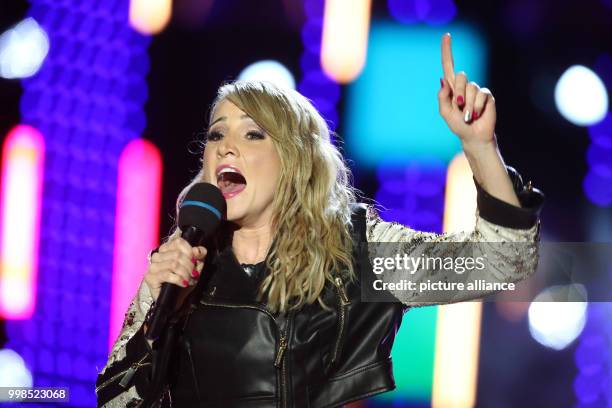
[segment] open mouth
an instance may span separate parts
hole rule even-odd
[[[231,198],[237,195],[246,188],[246,179],[237,168],[225,165],[227,166],[221,166],[217,168],[217,184],[223,195],[227,199]]]

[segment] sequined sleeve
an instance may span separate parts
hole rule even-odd
[[[478,271],[471,272],[470,279],[483,279],[489,282],[517,282],[525,279],[536,271],[539,254],[538,249],[540,224],[539,213],[544,197],[533,197],[528,194],[542,195],[540,191],[529,186],[529,192],[520,190],[519,200],[526,205],[519,207],[512,206],[490,195],[475,182],[477,190],[477,204],[475,228],[469,231],[453,232],[439,234],[435,233],[418,231],[395,222],[386,222],[382,220],[375,209],[369,205],[366,215],[366,229],[368,243],[396,243],[392,249],[413,256],[420,256],[425,250],[428,257],[454,258],[463,256],[468,252],[471,257],[487,254],[487,267]],[[442,303],[451,303],[481,298],[492,292],[484,290],[460,291],[452,295],[452,299],[426,301],[421,292],[405,290],[389,290],[399,301],[408,306],[418,306]],[[434,268],[418,271],[409,277],[418,285],[420,281],[440,279],[446,282],[447,278]],[[388,269],[381,275],[383,282],[397,282],[406,277],[406,270]],[[386,246],[370,245],[370,252],[381,251]],[[370,253],[370,258],[382,255]],[[433,246],[429,243],[441,243]]]
[[[105,366],[99,374],[96,384],[96,393],[98,397],[98,405],[105,408],[125,407],[140,401],[143,397],[139,394],[137,385],[143,382],[136,379],[126,389],[120,388],[119,383],[132,367],[139,369],[150,365],[149,348],[143,335],[142,328],[146,315],[152,304],[153,300],[148,286],[143,280],[136,295],[129,306],[125,316],[122,328],[118,337],[113,346]],[[146,370],[141,370],[136,376],[147,376]]]

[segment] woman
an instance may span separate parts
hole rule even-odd
[[[192,183],[205,181],[219,186],[227,201],[226,223],[203,247],[191,248],[177,230],[153,254],[144,280],[126,315],[123,329],[97,382],[98,403],[103,406],[310,407],[335,407],[395,388],[390,359],[391,346],[405,310],[419,302],[405,291],[386,292],[402,302],[361,302],[361,286],[368,285],[373,272],[367,242],[401,242],[409,246],[425,242],[524,242],[509,254],[493,253],[506,261],[495,273],[500,281],[516,281],[527,277],[536,269],[541,193],[530,186],[524,187],[518,174],[503,164],[494,139],[495,105],[491,92],[467,81],[465,73],[454,74],[449,35],[444,35],[442,49],[444,76],[438,96],[440,113],[452,131],[460,138],[478,189],[476,228],[470,232],[441,234],[419,232],[395,223],[382,222],[372,207],[356,204],[354,191],[349,184],[349,172],[336,148],[331,144],[327,125],[309,102],[298,93],[257,82],[239,82],[222,86],[211,110],[202,168]],[[165,281],[184,287],[170,335],[152,345],[145,340],[145,317]],[[461,294],[454,302],[487,293]]]

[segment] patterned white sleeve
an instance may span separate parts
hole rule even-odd
[[[153,299],[148,286],[143,280],[138,291],[127,310],[124,320],[122,328],[118,337],[114,344],[106,364],[105,369],[117,361],[126,358],[126,344],[140,328],[144,322],[147,313],[153,302]],[[104,369],[101,373],[103,375]]]
[[[119,335],[113,346],[107,361],[106,365],[100,373],[100,376],[104,374],[107,368],[120,361],[126,358],[126,347],[128,342],[136,333],[141,327],[144,322],[146,315],[154,300],[147,284],[143,280],[136,295],[133,299],[125,315],[123,325]],[[143,397],[137,394],[136,387],[132,386],[102,406],[106,408],[126,407],[128,402],[139,400]],[[106,384],[102,384],[96,390],[103,388]],[[113,377],[109,382],[115,381]]]
[[[367,242],[372,243],[394,243],[398,245],[370,245],[370,259],[380,256],[390,256],[389,251],[400,251],[411,256],[419,256],[425,252],[428,257],[454,257],[487,255],[487,267],[481,270],[473,270],[468,273],[471,280],[483,279],[489,282],[517,282],[525,279],[535,272],[538,263],[539,219],[531,228],[521,229],[506,227],[494,224],[481,217],[477,209],[475,228],[471,231],[444,233],[440,234],[418,231],[395,222],[384,222],[373,207],[368,206],[366,217]],[[419,306],[443,303],[451,303],[481,298],[493,292],[484,290],[459,291],[450,299],[442,301],[423,301],[423,294],[406,290],[388,290],[406,306]],[[440,272],[433,269],[421,269],[410,275],[410,279],[417,284],[428,279],[440,278],[446,281],[451,274],[441,277]],[[386,269],[382,276],[383,282],[398,282],[408,274],[406,270]],[[465,277],[457,275],[457,281],[465,281]],[[442,243],[439,245],[433,245],[429,243]],[[470,243],[480,243],[475,246]]]

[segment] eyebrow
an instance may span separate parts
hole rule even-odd
[[[212,122],[209,126],[210,127],[211,127],[218,122],[226,121],[227,119],[227,117],[225,116],[221,116]],[[244,114],[240,116],[241,120],[247,119],[251,119],[248,115]]]

